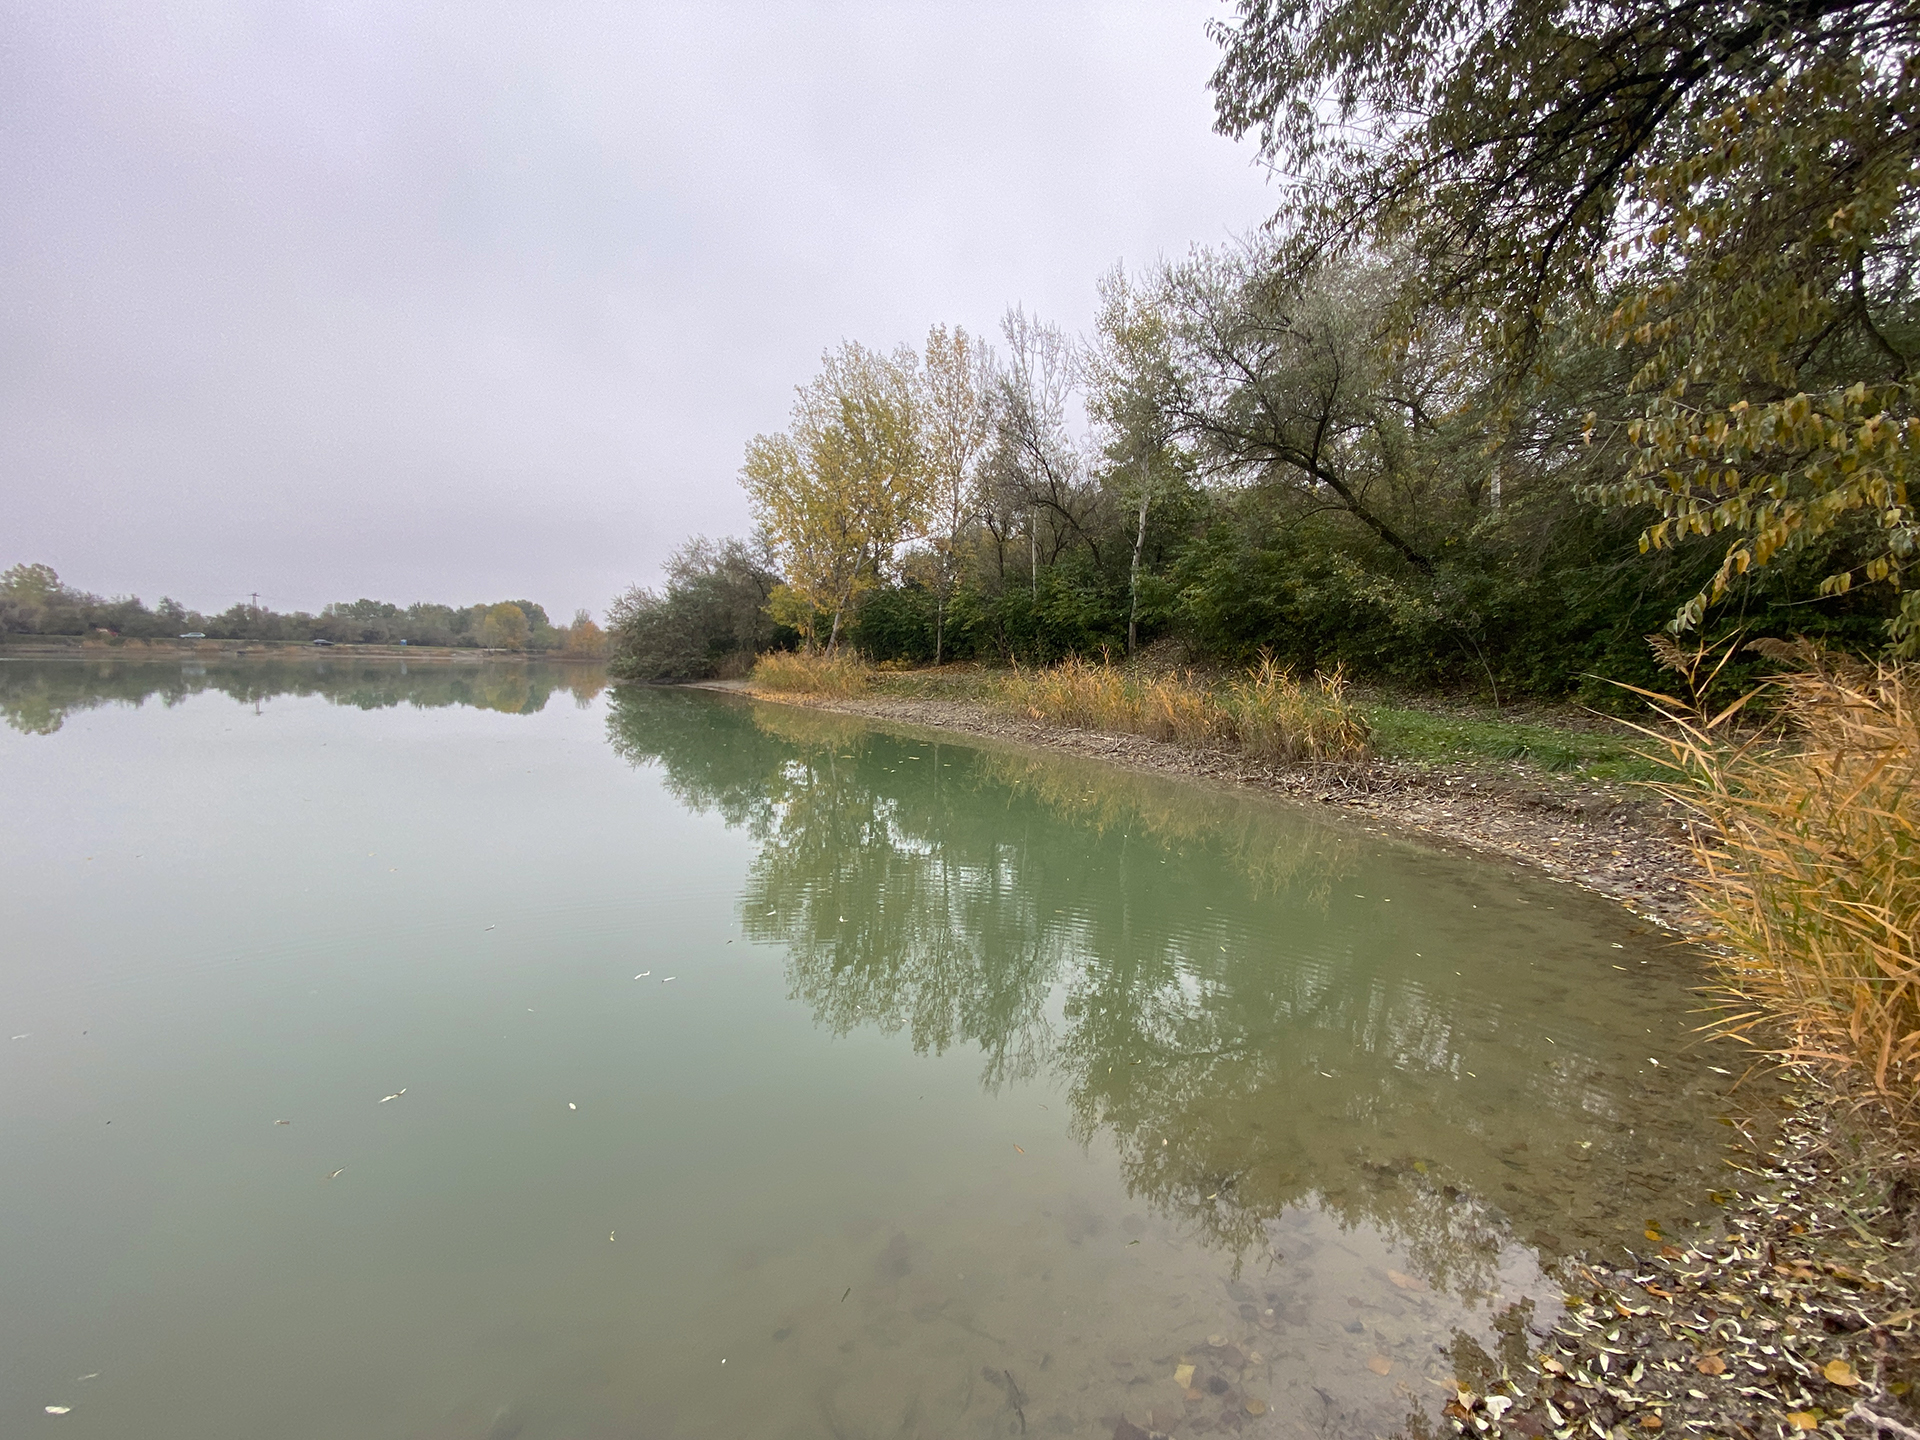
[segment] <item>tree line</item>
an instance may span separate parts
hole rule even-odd
[[[1177,639],[1191,655],[1226,662],[1259,655],[1411,682],[1549,695],[1653,674],[1647,634],[1806,634],[1854,650],[1913,654],[1920,643],[1911,468],[1920,428],[1914,409],[1920,11],[1874,0],[1781,0],[1752,8],[1666,0],[1587,6],[1410,0],[1247,0],[1217,25],[1216,128],[1254,141],[1281,183],[1273,222],[1241,240],[1101,277],[1093,331],[1075,336],[1014,306],[994,340],[935,325],[920,349],[841,344],[799,388],[787,429],[749,441],[740,475],[757,524],[750,541],[694,542],[677,554],[660,589],[629,591],[611,615],[616,671],[638,679],[710,673],[734,653],[772,645],[855,646],[877,659],[1052,659]]]
[[[0,635],[94,636],[102,638],[167,639],[191,636],[237,641],[354,644],[397,644],[481,648],[598,659],[606,650],[603,632],[585,610],[578,611],[571,625],[554,626],[542,606],[524,599],[458,607],[422,602],[404,607],[368,599],[326,605],[317,615],[302,611],[282,613],[257,604],[238,603],[218,614],[205,615],[167,597],[151,608],[136,596],[105,598],[67,585],[49,565],[21,563],[0,573]]]

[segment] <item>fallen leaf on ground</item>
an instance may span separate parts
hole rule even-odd
[[[1268,1407],[1266,1401],[1256,1398],[1248,1398],[1244,1403],[1244,1410],[1251,1416],[1258,1417],[1265,1414]]]
[[[1822,1372],[1828,1382],[1838,1386],[1847,1387],[1857,1386],[1860,1382],[1848,1361],[1844,1359],[1836,1359],[1827,1363]]]
[[[1695,1367],[1698,1372],[1705,1375],[1716,1376],[1726,1373],[1727,1365],[1723,1358],[1717,1353],[1703,1356],[1695,1362]]]
[[[1789,1412],[1786,1418],[1789,1424],[1793,1429],[1801,1431],[1811,1431],[1817,1428],[1819,1423],[1817,1415],[1810,1411]]]
[[[1177,1385],[1184,1389],[1190,1388],[1195,1369],[1194,1365],[1190,1363],[1177,1365],[1173,1377]]]
[[[1664,1422],[1661,1416],[1655,1413],[1649,1413],[1642,1416],[1638,1423],[1641,1428],[1650,1431],[1657,1431],[1663,1428]]]
[[[1392,1361],[1387,1357],[1380,1354],[1374,1354],[1367,1359],[1366,1365],[1369,1370],[1378,1375],[1385,1376],[1389,1374],[1392,1368]]]

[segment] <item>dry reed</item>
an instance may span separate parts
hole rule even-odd
[[[749,684],[754,688],[776,693],[817,695],[835,698],[851,697],[863,693],[871,682],[872,668],[863,657],[853,651],[841,651],[812,653],[776,651],[763,654],[757,659],[749,676]]]
[[[1705,872],[1697,894],[1722,946],[1721,973],[1727,1008],[1714,1027],[1821,1070],[1844,1089],[1876,1097],[1902,1126],[1920,1123],[1920,725],[1914,669],[1885,663],[1869,669],[1837,661],[1807,645],[1757,647],[1798,667],[1762,688],[1776,693],[1788,730],[1734,745],[1725,739],[1728,723],[1752,694],[1714,716],[1651,696],[1675,728],[1666,738],[1679,779],[1661,788],[1709,823],[1694,828],[1694,851]]]
[[[1269,659],[1216,690],[1187,671],[1148,678],[1129,674],[1107,662],[1090,662],[1075,657],[1042,671],[1017,671],[999,690],[1003,703],[1051,723],[1100,731],[1141,734],[1188,745],[1239,748],[1262,758],[1317,761],[1362,759],[1367,755],[1371,736],[1366,721],[1346,696],[1344,680],[1338,672],[1304,682]]]

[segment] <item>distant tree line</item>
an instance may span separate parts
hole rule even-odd
[[[264,642],[328,642],[336,644],[397,644],[483,648],[597,659],[606,650],[603,632],[583,609],[569,626],[553,626],[542,606],[524,599],[460,607],[421,602],[404,607],[368,599],[330,604],[316,614],[300,611],[281,613],[260,605],[239,603],[216,615],[204,615],[166,597],[151,609],[137,597],[104,598],[69,586],[46,564],[18,564],[0,573],[0,635],[55,635],[166,639],[198,634],[213,639]]]
[[[1240,661],[1265,651],[1288,663],[1512,694],[1611,693],[1594,678],[1651,679],[1648,633],[1811,635],[1856,651],[1920,651],[1912,465],[1920,440],[1915,367],[1920,358],[1920,10],[1867,0],[1737,7],[1644,0],[1598,6],[1393,0],[1246,0],[1218,26],[1217,128],[1253,139],[1287,184],[1276,222],[1247,239],[1101,279],[1094,330],[1080,337],[1012,308],[995,343],[937,325],[920,351],[842,344],[799,389],[787,429],[749,441],[741,474],[758,526],[755,537],[682,550],[662,592],[633,591],[611,616],[616,673],[652,679],[712,671],[736,650],[776,643],[855,646],[877,659],[1021,659],[1128,651],[1169,636],[1200,660]]]

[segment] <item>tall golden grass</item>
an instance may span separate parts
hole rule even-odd
[[[1762,687],[1777,696],[1786,728],[1732,744],[1728,724],[1752,694],[1713,716],[1652,696],[1672,725],[1666,737],[1678,779],[1661,788],[1708,823],[1694,827],[1694,851],[1705,872],[1697,896],[1722,945],[1721,974],[1728,1007],[1715,1027],[1822,1070],[1843,1088],[1879,1099],[1903,1127],[1920,1123],[1920,707],[1920,671],[1901,665],[1858,666],[1808,647],[1764,643],[1757,647],[1797,668]]]
[[[752,687],[777,693],[818,695],[833,698],[845,698],[863,693],[869,686],[873,672],[868,662],[854,651],[842,651],[809,653],[776,651],[761,655],[755,662],[748,678]]]
[[[1356,760],[1368,755],[1371,734],[1365,719],[1348,698],[1340,672],[1303,681],[1269,659],[1216,689],[1187,672],[1153,676],[1130,674],[1106,661],[1093,662],[1074,657],[1045,670],[1017,671],[1000,685],[999,697],[1006,705],[1052,723],[1109,732],[1134,733],[1195,746],[1236,747],[1263,758],[1291,760]]]

